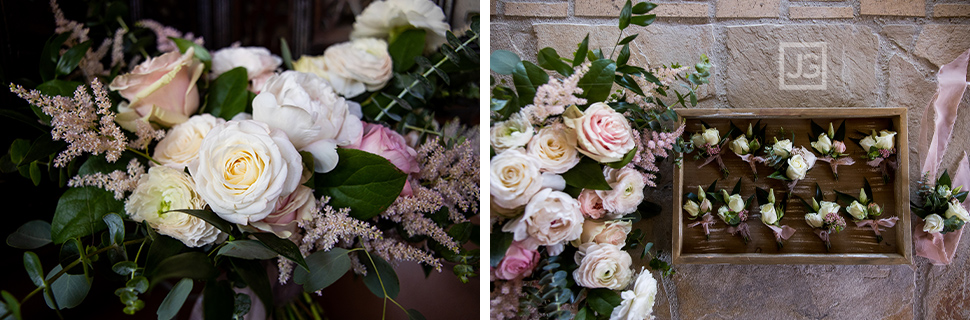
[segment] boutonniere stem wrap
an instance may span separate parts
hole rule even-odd
[[[794,233],[795,229],[786,225],[781,225],[781,221],[785,214],[787,198],[780,203],[776,203],[773,189],[766,191],[760,188],[756,188],[756,195],[760,205],[761,220],[774,234],[778,249],[782,249],[784,245],[784,241],[791,237]]]

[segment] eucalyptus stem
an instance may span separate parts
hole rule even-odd
[[[132,152],[145,158],[151,161],[156,164],[161,165],[161,163],[157,161],[147,154],[147,153],[139,151],[130,147],[126,147],[127,150]]]
[[[409,125],[405,125],[405,128],[429,134],[432,134],[437,136],[441,136],[441,133],[432,130],[424,129],[426,128],[417,127]]]

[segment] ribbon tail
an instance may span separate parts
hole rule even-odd
[[[966,78],[968,63],[970,63],[970,50],[967,50],[951,62],[941,67],[937,75],[938,83],[937,91],[930,103],[925,109],[920,131],[920,155],[922,156],[921,173],[928,173],[931,177],[935,177],[948,145],[957,116],[959,104],[967,86]],[[928,130],[933,130],[931,138]],[[929,123],[932,114],[932,127]]]

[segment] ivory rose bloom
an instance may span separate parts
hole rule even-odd
[[[683,205],[683,209],[688,212],[688,213],[691,217],[695,217],[699,214],[700,210],[699,205],[695,202],[691,200],[687,200],[687,202]]]
[[[331,171],[338,163],[337,147],[353,145],[360,141],[363,130],[359,115],[353,114],[345,99],[337,95],[325,81],[315,75],[293,71],[287,71],[269,79],[261,92],[253,101],[253,119],[266,123],[269,127],[283,131],[297,150],[310,152],[314,158],[314,171],[324,173]]]
[[[270,53],[268,49],[261,47],[230,47],[221,49],[212,53],[212,59],[211,70],[209,76],[210,79],[216,79],[219,75],[238,67],[242,67],[246,69],[249,82],[249,90],[258,93],[269,78],[275,74],[275,70],[282,64],[282,59],[279,57]]]
[[[819,134],[818,141],[811,143],[811,146],[817,150],[820,153],[824,155],[829,153],[832,148],[832,140],[828,138],[828,134]]]
[[[841,206],[834,202],[822,201],[820,204],[819,212],[818,212],[823,218],[827,215],[831,213],[838,214],[839,209],[840,211]]]
[[[549,172],[559,174],[566,172],[577,164],[580,160],[576,146],[576,137],[559,128],[550,128],[542,128],[528,143],[527,152],[539,160],[541,164],[540,169],[545,172]]]
[[[603,201],[595,190],[585,189],[580,194],[577,199],[580,203],[581,207],[581,211],[585,217],[592,219],[600,219],[606,214],[606,210],[603,207]]]
[[[923,231],[929,233],[940,233],[944,228],[944,219],[940,216],[936,214],[930,214],[924,218],[924,224]]]
[[[300,183],[303,168],[301,156],[289,141],[283,131],[273,129],[259,121],[245,120],[243,121],[229,121],[212,129],[203,140],[199,150],[199,158],[188,167],[195,181],[196,190],[216,214],[230,222],[244,225],[250,222],[263,220],[273,212],[279,198],[287,196],[295,190]]]
[[[959,219],[965,222],[970,222],[970,215],[966,209],[955,199],[948,203],[948,208],[945,213],[946,218],[950,218],[955,216]]]
[[[445,35],[450,26],[445,22],[446,18],[442,10],[431,1],[427,0],[389,0],[373,2],[356,17],[350,37],[354,39],[365,37],[388,39],[394,37],[404,29],[411,27],[426,30],[425,51],[433,50],[445,41]]]
[[[506,151],[497,155],[491,159],[490,170],[490,193],[491,201],[497,206],[507,209],[514,209],[526,205],[533,196],[543,187],[543,177],[539,171],[540,164],[538,160],[526,153],[520,148]]]
[[[634,212],[642,201],[644,197],[643,192],[646,183],[642,175],[637,170],[627,167],[620,169],[615,169],[608,167],[604,167],[604,175],[613,190],[596,190],[597,194],[603,199],[603,207],[613,218]]]
[[[746,206],[744,201],[739,194],[735,194],[727,197],[727,206],[730,211],[735,212],[739,212],[744,210]]]
[[[520,113],[516,113],[510,116],[508,120],[497,123],[490,128],[490,139],[491,145],[497,154],[509,149],[526,146],[533,137],[535,132],[527,117]]]
[[[786,175],[789,179],[796,180],[804,179],[806,177],[807,171],[811,169],[814,165],[815,159],[813,155],[810,159],[805,157],[801,154],[797,154],[788,159],[788,167],[786,171]]]
[[[156,146],[154,151],[153,158],[161,164],[167,166],[180,170],[186,168],[190,163],[198,158],[198,154],[199,148],[204,137],[213,127],[223,124],[225,120],[213,116],[209,114],[194,115],[187,121],[174,126]]]
[[[493,273],[496,278],[504,280],[510,280],[531,275],[538,263],[540,256],[537,250],[531,250],[526,248],[522,242],[517,241],[513,241],[506,252],[504,257],[495,269],[493,269]]]
[[[730,144],[730,149],[735,153],[739,155],[744,155],[748,153],[750,149],[748,139],[743,135],[741,135]]]
[[[271,214],[261,220],[249,223],[254,227],[265,232],[271,232],[282,238],[288,238],[294,234],[298,229],[298,225],[299,221],[306,221],[311,219],[314,210],[317,204],[311,188],[301,185],[299,185],[295,191],[286,196],[280,197],[276,203],[275,207]]]
[[[294,63],[294,69],[301,72],[313,73],[328,81],[338,94],[348,98],[357,96],[367,91],[376,91],[384,87],[392,77],[392,60],[388,52],[388,43],[382,39],[368,38],[359,38],[351,41],[333,45],[327,48],[322,57],[316,57],[304,56]]]
[[[632,136],[632,130],[629,123],[625,117],[604,103],[593,103],[584,113],[573,105],[563,114],[565,125],[573,130],[577,138],[578,151],[601,163],[615,162],[620,160],[636,146]]]
[[[805,215],[805,219],[807,224],[814,228],[819,228],[823,227],[824,223],[824,218],[821,214],[817,213],[809,213]]]
[[[861,139],[859,143],[863,150],[864,150],[869,153],[871,147],[875,145],[875,139],[871,136],[866,136],[865,138]]]
[[[572,242],[576,246],[590,242],[612,244],[622,247],[626,242],[627,236],[632,230],[632,222],[626,221],[610,220],[606,221],[586,220],[583,225],[583,230],[579,239]]]
[[[125,210],[131,219],[137,222],[145,221],[160,233],[170,236],[182,242],[189,247],[199,247],[219,241],[225,237],[217,228],[194,216],[179,212],[168,212],[177,209],[204,209],[206,203],[194,189],[193,178],[179,170],[164,166],[157,166],[149,169],[148,173],[142,176],[137,186],[125,204]]]
[[[618,245],[591,243],[581,245],[576,254],[576,261],[579,266],[573,273],[573,277],[578,285],[588,288],[606,288],[614,290],[620,290],[627,287],[632,277],[632,259],[628,252],[622,250]]]
[[[761,211],[761,220],[766,224],[770,225],[775,224],[778,220],[776,211],[775,207],[773,203],[768,203],[760,207]]]
[[[635,320],[654,319],[652,312],[658,288],[657,282],[650,272],[641,267],[641,271],[634,284],[632,290],[623,291],[620,295],[623,300],[619,306],[614,308],[610,316],[610,320]]]
[[[773,153],[778,156],[784,157],[788,157],[792,150],[792,143],[789,139],[785,139],[775,143],[772,149]]]
[[[579,210],[579,203],[566,193],[546,188],[534,195],[525,208],[523,215],[516,219],[509,221],[501,230],[513,233],[514,241],[525,241],[528,248],[533,249],[540,245],[551,246],[559,245],[579,238],[583,230],[583,216]]]
[[[889,150],[894,148],[894,136],[898,133],[884,130],[879,132],[879,136],[875,138],[875,142],[873,146],[879,149]]]
[[[194,55],[194,48],[189,48],[184,54],[174,51],[150,59],[138,65],[129,73],[117,76],[107,88],[118,93],[129,102],[120,104],[116,121],[127,130],[135,131],[137,128],[136,121],[149,121],[167,128],[186,121],[199,109],[199,93],[196,84],[205,67]]]
[[[720,137],[718,129],[714,128],[708,128],[702,133],[702,137],[705,143],[709,145],[716,146],[720,141]]]
[[[403,136],[391,129],[379,124],[373,124],[362,122],[363,128],[363,136],[358,144],[348,146],[352,148],[375,154],[383,157],[389,161],[402,171],[408,174],[412,174],[420,172],[419,164],[416,159],[417,153],[412,147],[408,146]],[[408,196],[412,195],[412,188],[407,181],[400,195]]]
[[[854,219],[858,220],[862,220],[867,217],[867,213],[865,208],[862,204],[857,201],[853,201],[846,209],[846,210]]]

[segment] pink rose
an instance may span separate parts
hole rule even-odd
[[[594,103],[584,112],[572,105],[563,115],[565,125],[574,130],[577,137],[577,149],[585,155],[601,163],[615,162],[620,160],[635,147],[631,126],[625,117],[604,103]]]
[[[250,222],[250,225],[260,230],[273,233],[282,238],[288,238],[297,231],[299,220],[310,220],[316,204],[312,189],[301,184],[296,190],[285,197],[280,197],[276,204],[274,211],[265,218],[259,221]]]
[[[416,157],[416,151],[406,143],[405,138],[401,135],[393,130],[378,124],[371,124],[362,121],[363,129],[363,135],[359,143],[347,147],[379,155],[387,159],[399,169],[404,172],[409,174],[419,172],[420,170]],[[412,194],[412,189],[407,181],[400,195],[409,196]]]
[[[116,77],[109,86],[109,89],[118,91],[121,96],[128,100],[128,105],[120,104],[117,122],[129,130],[135,131],[137,121],[149,121],[168,127],[187,121],[199,108],[199,95],[196,83],[203,71],[205,65],[194,57],[194,49],[190,48],[184,54],[174,51],[148,60],[135,67],[130,73]]]
[[[268,49],[261,47],[231,47],[221,49],[212,53],[212,59],[211,70],[208,77],[213,80],[222,74],[237,67],[243,67],[247,70],[247,75],[250,84],[248,88],[251,92],[259,93],[265,83],[271,76],[275,74],[275,70],[282,64],[282,59],[272,54]]]
[[[603,206],[603,200],[594,190],[584,189],[580,194],[577,199],[580,203],[580,210],[587,218],[594,219],[602,218],[606,211]]]
[[[840,141],[833,141],[832,146],[833,150],[836,152],[840,153],[844,153],[846,149],[846,147],[844,143]]]
[[[520,242],[516,241],[511,244],[506,253],[504,258],[493,271],[496,278],[507,280],[511,280],[520,277],[525,277],[531,275],[538,262],[540,257],[538,251],[526,249]]]

